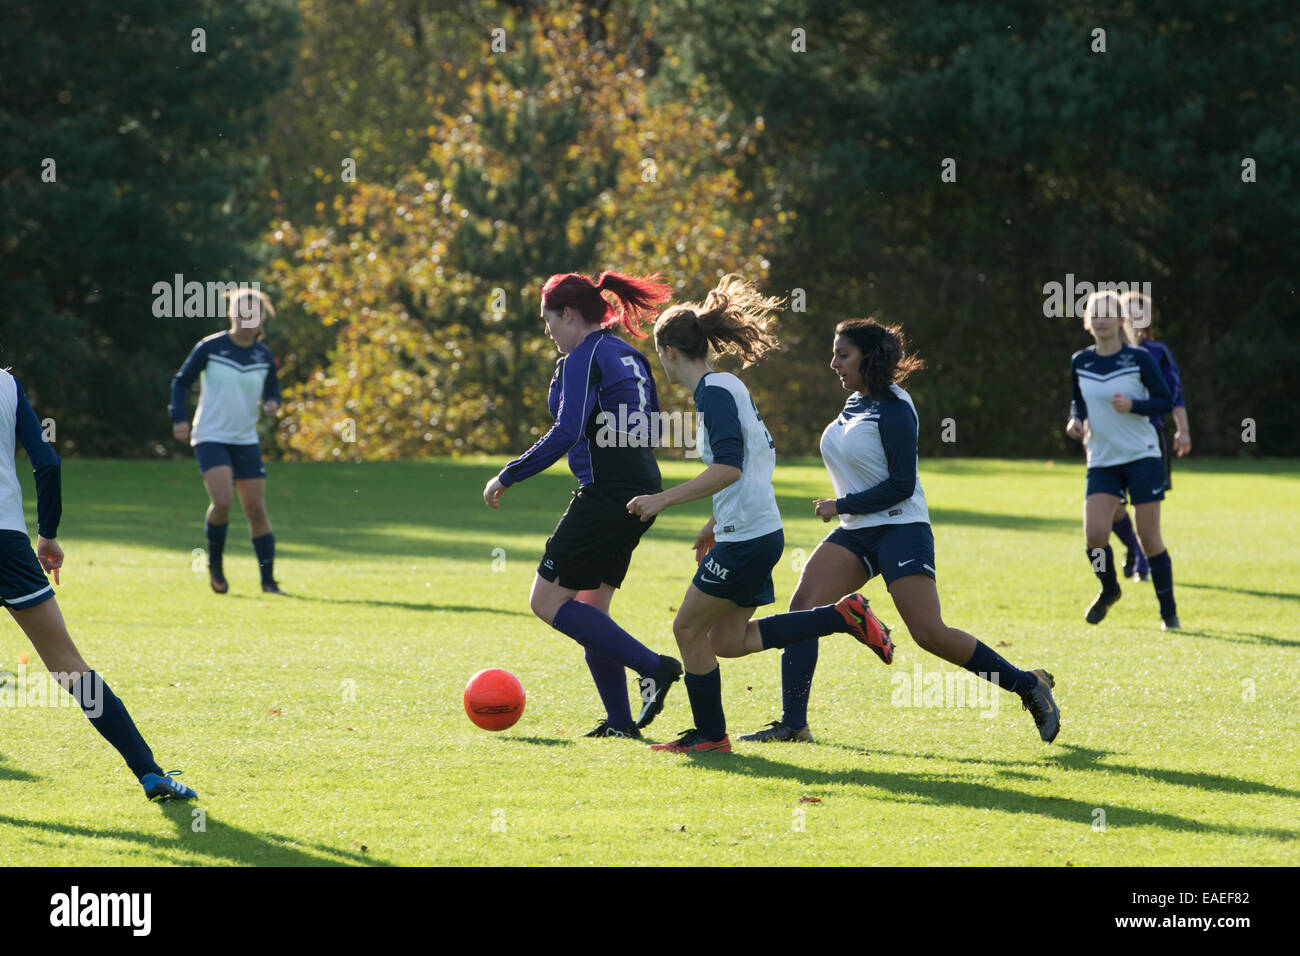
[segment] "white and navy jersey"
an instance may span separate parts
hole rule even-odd
[[[200,398],[193,422],[190,440],[191,445],[207,442],[249,446],[258,442],[256,427],[259,413],[259,401],[280,401],[280,393],[273,355],[264,343],[256,341],[247,347],[238,346],[225,331],[203,338],[192,351],[172,381],[169,411],[173,424],[186,419],[187,394],[196,378],[201,378]]]
[[[826,427],[821,439],[821,454],[835,492],[841,528],[853,529],[890,524],[929,523],[928,507],[918,476],[918,416],[909,394],[896,384],[891,384],[889,396],[877,400],[853,392],[839,416]]]
[[[1123,464],[1142,459],[1162,457],[1158,436],[1150,421],[1151,416],[1168,414],[1172,409],[1173,403],[1164,377],[1152,355],[1143,349],[1125,345],[1113,355],[1098,355],[1094,346],[1075,353],[1070,363],[1073,397],[1071,416],[1089,422],[1085,442],[1088,468]],[[1132,411],[1124,413],[1117,412],[1112,405],[1112,398],[1117,392],[1133,400]]]
[[[569,354],[560,358],[548,392],[548,408],[556,422],[528,451],[505,466],[497,477],[506,488],[541,472],[567,453],[570,469],[580,484],[628,496],[659,491],[662,481],[654,453],[651,419],[659,410],[656,387],[648,360],[640,351],[614,334],[610,328],[593,331]]]
[[[693,394],[698,415],[697,442],[701,460],[707,465],[718,463],[741,468],[742,474],[739,480],[713,495],[714,535],[718,542],[751,540],[782,529],[783,525],[772,484],[776,457],[772,440],[745,385],[734,374],[710,371],[701,378]]]
[[[18,381],[7,370],[0,370],[0,530],[17,531],[28,534],[15,458],[17,444],[23,444],[34,470],[37,498],[38,532],[42,537],[55,539],[61,515],[61,493],[60,460],[51,447],[44,439],[39,421]]]

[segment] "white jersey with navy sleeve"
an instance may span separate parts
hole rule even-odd
[[[173,380],[170,413],[174,424],[186,419],[186,396],[195,379],[201,378],[200,398],[193,421],[190,445],[208,442],[236,445],[258,444],[257,425],[260,401],[280,400],[280,394],[273,355],[264,343],[255,341],[248,347],[240,347],[224,331],[204,338],[192,351]]]
[[[26,450],[35,474],[38,510],[38,531],[41,536],[52,539],[56,537],[61,514],[60,460],[43,436],[39,422],[19,383],[8,371],[0,370],[0,530],[28,533],[22,499],[22,492],[16,471],[15,448],[20,442]]]
[[[909,394],[896,384],[890,384],[891,398],[870,399],[856,392],[852,393],[839,416],[826,427],[821,440],[821,453],[835,492],[841,527],[849,529],[929,521],[928,507],[918,476],[918,416]]]
[[[1165,378],[1155,360],[1146,350],[1125,345],[1116,353],[1104,356],[1097,354],[1095,346],[1076,352],[1071,361],[1073,400],[1071,416],[1089,422],[1085,442],[1088,468],[1125,464],[1144,458],[1162,458],[1158,434],[1150,421],[1150,416],[1168,414],[1174,405]],[[1111,398],[1117,393],[1128,396],[1133,402],[1131,412],[1120,413],[1114,409]]]
[[[782,529],[783,525],[772,484],[775,461],[774,444],[745,385],[735,375],[724,372],[708,372],[699,380],[694,395],[698,414],[697,439],[701,460],[707,465],[719,463],[741,468],[742,478],[713,495],[714,535],[718,542],[751,540]]]

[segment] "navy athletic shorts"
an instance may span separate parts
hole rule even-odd
[[[936,578],[933,534],[930,525],[924,521],[902,524],[887,524],[856,529],[836,528],[825,540],[845,548],[853,553],[863,562],[869,579],[879,572],[887,585],[904,576],[920,573]]]
[[[1152,457],[1139,459],[1119,465],[1088,468],[1086,474],[1086,495],[1107,494],[1124,499],[1127,490],[1127,500],[1131,500],[1134,505],[1162,500],[1167,486],[1167,479],[1164,461],[1160,458]]]
[[[774,588],[771,573],[783,553],[784,535],[782,530],[778,530],[750,540],[717,542],[699,564],[693,583],[699,590],[712,596],[729,600],[741,607],[756,607],[773,603],[775,599]]]
[[[193,451],[201,474],[214,467],[223,465],[232,467],[234,479],[238,480],[262,478],[266,477],[259,444],[235,445],[213,442],[203,442],[193,445]]]
[[[540,576],[567,589],[594,590],[607,583],[616,588],[621,586],[628,570],[633,552],[644,534],[654,522],[629,514],[626,508],[627,501],[638,495],[656,493],[659,489],[636,491],[606,491],[593,485],[584,485],[574,492],[571,502],[548,540],[537,571]]]
[[[2,530],[0,534],[0,604],[17,610],[35,606],[54,596],[54,592],[32,548],[30,540],[25,533],[13,530]]]

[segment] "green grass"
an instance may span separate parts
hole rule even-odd
[[[1047,666],[1056,676],[1064,726],[1055,745],[1042,745],[1027,714],[1005,693],[995,716],[970,708],[897,706],[895,677],[957,671],[917,649],[898,627],[899,654],[890,670],[846,636],[824,640],[810,714],[817,745],[738,745],[734,755],[692,759],[656,754],[633,742],[575,739],[602,715],[577,647],[527,613],[527,594],[541,546],[567,500],[571,479],[557,471],[510,490],[497,514],[479,499],[492,463],[271,464],[269,504],[279,543],[279,576],[293,598],[263,599],[242,515],[234,515],[226,565],[233,593],[218,598],[192,568],[191,549],[202,546],[203,488],[190,462],[69,461],[65,464],[64,571],[58,599],[82,652],[124,699],[161,761],[199,790],[207,828],[197,832],[193,805],[149,805],[116,755],[73,707],[0,707],[0,864],[925,864],[1300,864],[1300,695],[1295,684],[1300,655],[1300,466],[1293,462],[1179,464],[1165,518],[1185,630],[1162,634],[1150,585],[1132,585],[1101,627],[1086,626],[1081,614],[1097,588],[1082,554],[1080,465],[960,460],[923,462],[922,478],[933,512],[944,615],[1025,667]],[[614,617],[656,649],[672,650],[671,618],[693,570],[690,545],[707,503],[665,514],[638,550]],[[819,463],[784,465],[777,474],[788,548],[776,576],[778,602],[788,601],[797,577],[793,562],[826,532],[806,503],[828,489]],[[779,656],[774,652],[721,664],[730,730],[741,734],[779,716]],[[529,691],[527,712],[512,730],[492,735],[469,724],[459,698],[469,674],[488,665],[512,669]],[[691,723],[680,685],[649,736],[662,741]],[[12,624],[0,639],[0,670],[15,670],[26,640]],[[898,617],[878,580],[866,590],[887,622]],[[674,483],[698,471],[698,463],[665,466]]]

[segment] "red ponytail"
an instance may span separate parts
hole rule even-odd
[[[549,311],[558,311],[567,306],[574,308],[590,323],[608,327],[618,322],[633,336],[645,337],[639,326],[656,312],[655,306],[667,300],[671,294],[670,288],[659,280],[659,276],[635,277],[608,271],[602,273],[596,283],[584,276],[572,273],[552,275],[542,289],[543,307]],[[602,292],[611,292],[617,300],[616,306],[605,299]]]

